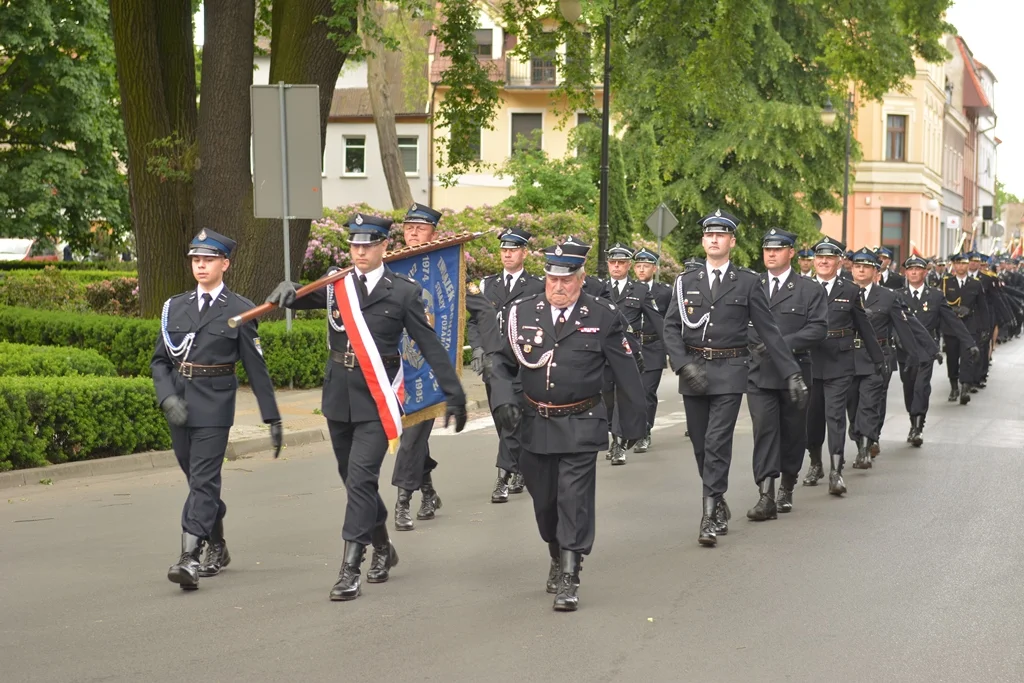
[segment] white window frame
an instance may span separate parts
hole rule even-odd
[[[342,177],[351,178],[365,178],[369,176],[366,172],[367,162],[367,135],[343,135]],[[349,172],[347,166],[347,153],[349,149],[349,142],[359,139],[362,139],[363,161],[363,172]]]
[[[400,141],[404,138],[414,140],[415,158],[416,162],[414,171],[405,171],[405,177],[419,177],[420,172],[419,143],[419,135],[402,135],[397,135],[400,160],[401,159],[404,167],[404,158],[402,155],[402,149],[410,147],[410,145],[402,145]]]

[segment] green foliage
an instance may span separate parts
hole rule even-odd
[[[25,279],[29,280],[53,273],[63,282],[87,285],[107,280],[128,278],[137,279],[137,273],[132,271],[124,271],[120,272],[108,270],[71,269],[57,268],[52,264],[48,264],[46,268],[40,269],[21,269],[8,271],[0,270],[0,281],[7,279]]]
[[[1001,221],[1003,209],[1006,204],[1018,204],[1022,202],[1015,194],[1006,191],[1005,185],[997,177],[995,184],[996,190],[993,210],[996,221]],[[1008,238],[1012,236],[1008,234]],[[1009,228],[1012,226],[1005,226]]]
[[[632,214],[629,200],[626,189],[626,180],[621,141],[614,137],[609,140],[609,191],[608,198],[609,232],[608,239],[609,245],[618,242],[629,244],[633,233],[636,228],[632,223]]]
[[[20,306],[40,310],[77,311],[87,311],[85,299],[85,285],[75,277],[75,273],[48,267],[41,271],[12,271],[0,274],[0,304],[7,306]]]
[[[647,219],[663,200],[664,185],[662,181],[658,145],[653,126],[649,122],[625,131],[621,147],[625,164],[626,185],[632,211],[632,225],[643,234],[655,237],[645,225]]]
[[[153,383],[147,378],[133,379],[90,377],[0,377],[0,471],[119,455],[170,447],[170,438],[166,420],[156,403]]]
[[[186,183],[191,181],[199,165],[198,148],[198,141],[184,139],[177,130],[167,137],[151,140],[147,147],[146,170],[159,178],[161,182],[173,181]]]
[[[85,296],[91,310],[98,313],[110,315],[120,315],[136,317],[141,315],[138,278],[133,277],[128,278],[106,278],[86,286]]]
[[[127,179],[118,169],[119,159],[126,159],[124,131],[117,105],[118,91],[106,1],[52,2],[48,0],[23,0],[0,3],[0,204],[0,237],[45,237],[55,241],[66,240],[79,250],[92,245],[94,223],[106,224],[116,237],[126,232],[129,212]]]
[[[310,388],[322,385],[328,355],[326,320],[295,320],[290,335],[286,330],[286,323],[282,321],[268,322],[259,325],[258,330],[264,355],[270,376],[276,387]],[[240,362],[237,370],[240,381],[247,382],[247,376]]]
[[[598,191],[589,172],[576,158],[552,159],[537,145],[526,145],[520,140],[521,149],[509,158],[501,170],[501,175],[511,176],[514,194],[502,202],[502,206],[519,213],[532,212],[544,213],[575,210],[586,213],[592,212],[597,201]]]
[[[53,268],[63,271],[111,271],[110,276],[116,276],[122,272],[126,276],[135,274],[137,269],[137,262],[125,262],[113,261],[88,261],[84,262],[68,261],[54,261],[50,262],[36,261],[0,261],[0,275],[13,271],[40,271],[46,268]]]
[[[0,342],[0,376],[62,376],[79,375],[116,376],[116,370],[112,363],[94,351],[63,347],[35,346],[5,342]]]

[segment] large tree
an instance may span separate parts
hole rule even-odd
[[[84,251],[94,244],[93,226],[99,224],[119,235],[125,230],[128,218],[127,183],[118,166],[125,153],[124,131],[116,105],[117,89],[109,31],[108,11],[104,0],[79,0],[75,2],[52,2],[48,0],[0,0],[0,236],[65,240]]]

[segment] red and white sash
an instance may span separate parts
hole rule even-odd
[[[335,296],[350,344],[356,356],[361,372],[375,402],[386,435],[389,441],[389,449],[394,454],[402,431],[402,405],[405,397],[404,380],[404,369],[401,364],[393,382],[389,381],[381,356],[358,303],[359,299],[356,287],[356,275],[354,270],[350,275],[335,283]]]

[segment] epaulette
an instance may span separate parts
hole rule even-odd
[[[517,305],[521,303],[533,300],[540,296],[540,293],[535,293],[513,300],[512,305]]]
[[[759,276],[760,274],[756,271],[750,268],[746,267],[737,267],[737,271],[743,272],[754,275],[755,276]]]
[[[421,285],[414,280],[410,277],[404,274],[398,273],[392,273],[397,277],[421,288]]]
[[[704,266],[700,264],[690,264],[685,267],[684,273],[688,273],[693,272],[700,270],[704,268]]]
[[[617,309],[616,305],[610,301],[601,297],[593,296],[591,297],[595,302],[604,306],[611,311],[616,311]]]
[[[252,301],[241,295],[236,292],[232,291],[231,293],[235,296],[244,304],[251,308],[256,306]]]
[[[983,270],[982,272],[987,275],[993,277],[998,277],[998,276],[994,271],[988,270]]]

